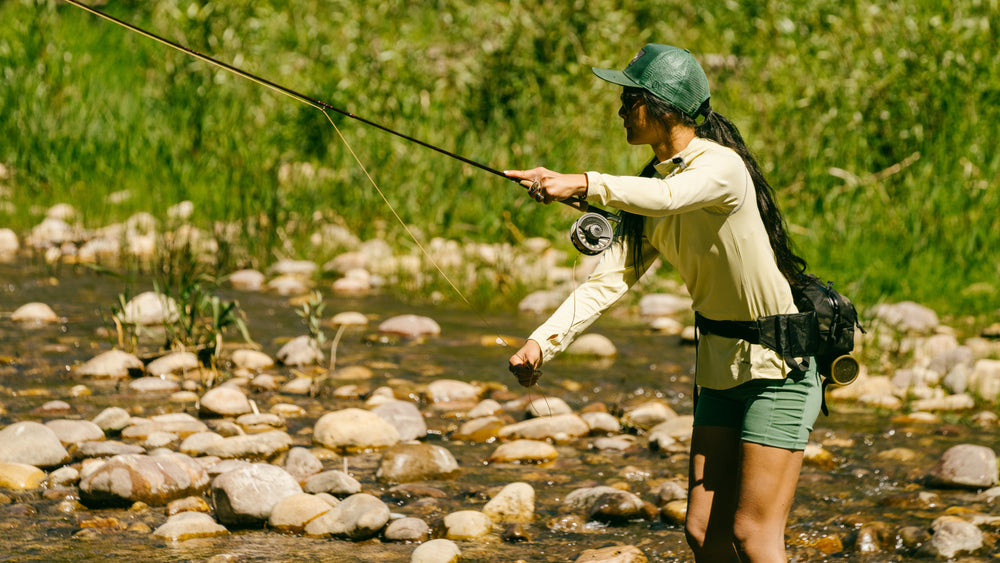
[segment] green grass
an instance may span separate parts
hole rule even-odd
[[[767,171],[802,253],[817,274],[833,280],[863,307],[881,301],[916,300],[949,315],[993,316],[1000,306],[998,158],[992,147],[1000,121],[1000,11],[995,0],[878,2],[815,0],[800,3],[748,2],[484,2],[457,0],[418,3],[296,0],[237,3],[113,2],[102,8],[119,18],[324,102],[499,169],[542,165],[564,171],[637,172],[648,150],[626,146],[616,113],[619,90],[592,77],[590,66],[622,67],[642,44],[653,41],[686,46],[703,62],[713,87],[713,107],[737,124]],[[230,256],[239,265],[265,265],[276,256],[313,257],[308,238],[314,213],[343,223],[366,239],[384,225],[393,244],[412,245],[321,112],[90,15],[63,2],[0,2],[0,140],[0,160],[14,175],[4,182],[0,224],[24,232],[54,203],[73,203],[88,226],[99,226],[145,210],[162,217],[166,208],[187,198],[196,203],[195,223],[205,228],[236,221],[243,225],[241,251]],[[333,119],[403,220],[428,237],[515,242],[518,233],[550,237],[563,247],[573,211],[532,205],[514,184],[335,114]],[[306,162],[321,172],[311,179],[280,182],[282,165]],[[120,204],[106,204],[108,194],[127,190],[134,196]]]

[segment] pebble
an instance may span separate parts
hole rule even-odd
[[[312,536],[323,536],[344,537],[356,541],[364,540],[375,536],[385,527],[391,515],[389,509],[380,499],[362,492],[348,497],[317,518],[308,523],[304,530],[306,534]]]
[[[303,492],[296,479],[279,467],[264,463],[244,464],[237,468],[220,474],[211,481],[211,494],[216,510],[216,516],[220,523],[228,526],[249,527],[258,526],[269,520],[273,508],[283,499]]]
[[[361,483],[343,471],[337,470],[329,470],[315,474],[306,479],[303,488],[306,492],[314,494],[321,493],[327,493],[336,497],[346,497],[361,492]]]
[[[469,401],[478,401],[482,390],[477,386],[466,382],[449,379],[439,379],[428,384],[426,392],[427,398],[432,403],[443,403]]]
[[[380,333],[401,336],[405,338],[416,338],[440,335],[441,329],[438,323],[428,317],[410,314],[405,314],[392,317],[380,323],[378,329]]]
[[[356,451],[384,448],[398,443],[401,439],[398,430],[390,423],[370,411],[354,408],[346,409],[325,414],[318,419],[313,430],[313,439],[318,445],[335,450]]]
[[[566,348],[565,354],[572,356],[603,358],[611,358],[617,356],[617,349],[611,340],[605,336],[593,333],[588,333],[579,337]]]
[[[536,440],[526,440],[522,439],[504,443],[497,447],[487,460],[491,463],[543,463],[557,459],[559,455],[555,447],[547,442]]]
[[[479,511],[471,510],[462,510],[448,514],[444,519],[443,522],[447,539],[456,540],[470,540],[480,538],[487,535],[491,532],[493,523],[487,515]]]
[[[176,351],[155,359],[146,366],[147,373],[152,376],[160,376],[186,372],[187,371],[198,369],[200,365],[198,358],[194,353],[188,352]]]
[[[412,517],[403,517],[391,521],[386,528],[384,532],[384,536],[387,541],[408,542],[425,542],[430,538],[431,530],[427,523],[420,518]]]
[[[298,493],[286,497],[278,501],[272,509],[268,522],[269,526],[279,531],[289,533],[302,533],[308,524],[320,516],[330,511],[334,506],[323,498],[316,495],[305,493]]]
[[[499,437],[504,440],[514,440],[518,439],[541,440],[550,439],[557,442],[563,442],[588,435],[591,430],[585,421],[576,414],[568,414],[549,417],[531,419],[505,426],[499,432]]]
[[[252,292],[257,292],[263,289],[266,279],[266,275],[256,270],[248,269],[243,269],[231,273],[228,277],[228,281],[231,286],[238,290]]]
[[[145,365],[139,358],[131,354],[118,350],[109,350],[89,360],[74,370],[77,375],[104,378],[120,379],[129,377],[133,373],[144,373]]]
[[[457,461],[448,449],[434,444],[414,443],[402,443],[391,446],[384,452],[375,477],[382,482],[393,484],[409,482],[443,479],[448,479],[457,476],[460,470]]]
[[[55,467],[69,461],[70,455],[54,431],[41,423],[30,421],[23,421],[14,423],[0,430],[0,462],[17,463],[31,465],[42,468]]]
[[[32,465],[19,463],[0,462],[0,488],[15,490],[30,490],[40,488],[46,479],[45,472]]]
[[[175,300],[171,297],[151,291],[147,291],[139,294],[129,301],[122,310],[124,323],[147,326],[168,324],[177,322],[180,318],[179,308]]]
[[[15,322],[30,324],[42,324],[58,322],[59,318],[49,305],[43,303],[35,302],[23,305],[19,307],[11,314],[10,319]]]
[[[45,426],[52,430],[57,437],[64,446],[68,446],[88,441],[99,441],[105,439],[104,431],[97,425],[92,422],[84,420],[61,419],[57,419],[46,422]]]
[[[456,543],[447,539],[433,539],[418,546],[411,555],[410,563],[458,563],[461,559],[461,551]]]
[[[535,490],[529,483],[519,482],[507,485],[483,507],[482,512],[494,522],[499,523],[529,523],[534,520],[535,508]]]
[[[602,548],[585,550],[575,559],[575,563],[646,563],[648,560],[641,550],[634,546],[611,546]]]
[[[274,361],[269,355],[256,350],[240,349],[233,352],[232,357],[233,364],[238,368],[254,371],[267,369],[274,366]]]
[[[83,472],[80,484],[81,498],[88,506],[114,505],[119,506],[141,501],[150,505],[163,505],[172,500],[201,493],[209,483],[209,476],[200,464],[184,454],[170,453],[162,455],[125,454],[113,457]]]
[[[153,531],[153,536],[176,542],[188,540],[193,538],[210,537],[228,534],[228,530],[217,522],[208,514],[197,512],[182,512],[168,518],[166,522]]]
[[[997,454],[990,448],[983,446],[971,444],[961,444],[949,448],[943,455],[936,465],[932,468],[928,477],[931,484],[946,487],[957,487],[973,489],[985,489],[998,484],[998,461]]]
[[[300,367],[322,363],[324,356],[323,352],[316,341],[307,335],[295,337],[280,348],[276,355],[277,358],[283,365]]]
[[[233,417],[252,412],[252,407],[246,395],[239,389],[233,385],[225,384],[209,390],[200,398],[200,414],[204,417]]]

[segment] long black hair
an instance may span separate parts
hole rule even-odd
[[[774,198],[774,193],[736,126],[723,116],[713,110],[707,99],[700,108],[697,115],[704,118],[699,125],[695,119],[644,89],[626,87],[623,98],[641,96],[646,105],[648,114],[655,120],[666,126],[670,120],[693,127],[697,136],[714,141],[737,152],[742,158],[755,186],[757,207],[769,237],[770,244],[780,271],[792,286],[798,285],[807,266],[806,261],[795,253],[787,233],[787,227]],[[641,240],[644,224],[644,216],[623,211],[623,219],[619,228],[620,235],[626,238],[633,249],[636,267],[641,263]],[[640,176],[651,177],[655,174],[655,158],[641,171]]]

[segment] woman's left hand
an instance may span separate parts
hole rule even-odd
[[[563,174],[549,170],[543,167],[539,167],[531,170],[508,170],[503,172],[506,176],[521,180],[521,184],[529,188],[529,194],[538,202],[547,204],[556,201],[562,201],[572,197],[585,198],[587,193],[587,178],[585,174]]]

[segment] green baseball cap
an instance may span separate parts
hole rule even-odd
[[[684,112],[690,117],[695,118],[701,105],[710,97],[708,80],[704,71],[688,50],[668,45],[650,43],[646,45],[640,50],[623,71],[597,68],[592,69],[596,76],[606,81],[619,85],[645,89]]]

